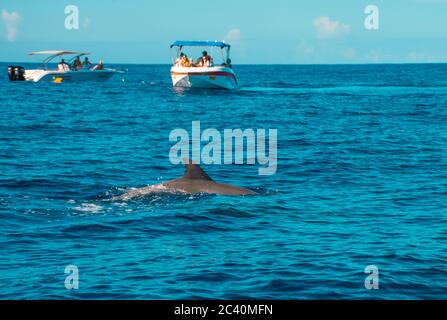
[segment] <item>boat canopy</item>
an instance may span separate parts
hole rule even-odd
[[[29,55],[52,55],[56,56],[65,55],[73,55],[71,54],[78,55],[85,55],[89,53],[79,52],[70,51],[54,50],[50,50],[48,51],[42,51],[34,52],[30,52]]]
[[[48,56],[42,62],[45,69],[47,68],[47,64],[48,64],[54,59],[60,56],[66,55],[70,55],[81,56],[88,55],[91,53],[81,52],[72,51],[54,50],[49,50],[47,51],[43,51],[31,52],[28,54],[32,56],[35,55],[43,55]],[[72,60],[75,58],[71,59]]]
[[[218,47],[222,49],[225,48],[229,48],[232,46],[222,41],[175,41],[171,46],[171,48],[176,47],[190,46],[209,47]]]

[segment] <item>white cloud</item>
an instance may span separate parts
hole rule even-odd
[[[226,34],[225,39],[226,41],[231,43],[238,42],[241,38],[241,30],[237,28],[235,28],[231,30]]]
[[[11,12],[10,14],[7,10],[3,9],[2,12],[1,17],[4,24],[6,28],[6,36],[7,40],[11,42],[15,40],[17,36],[18,32],[18,25],[21,19],[20,15],[16,12]]]
[[[313,21],[313,25],[316,30],[318,38],[329,38],[341,36],[348,34],[350,31],[350,25],[342,23],[338,21],[331,20],[328,16],[320,16]]]

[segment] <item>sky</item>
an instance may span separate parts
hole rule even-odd
[[[223,1],[171,0],[167,1],[127,0],[0,0],[0,62],[22,62],[35,61],[26,54],[31,51],[48,50],[72,50],[93,52],[93,60],[101,58],[110,63],[171,63],[170,45],[174,40],[225,40],[232,44],[232,59],[235,64],[307,64],[447,62],[447,0],[314,0],[310,1],[290,0],[262,0],[252,1],[230,0]],[[370,16],[364,12],[368,5],[375,5],[379,11],[378,29],[369,30],[365,28],[365,20]],[[79,10],[79,29],[67,29],[65,7],[75,5]]]

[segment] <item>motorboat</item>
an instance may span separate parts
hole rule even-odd
[[[20,66],[8,66],[8,76],[11,81],[29,81],[33,82],[48,81],[54,82],[77,81],[104,81],[110,79],[114,74],[120,72],[114,69],[104,68],[102,62],[95,66],[91,67],[85,67],[77,69],[71,66],[76,58],[89,55],[91,53],[56,50],[52,50],[50,51],[41,51],[28,53],[31,56],[46,56],[42,63],[42,67],[37,69],[26,69]],[[55,69],[49,68],[49,64],[56,58],[62,58],[67,56],[71,59],[64,63],[59,63]]]
[[[172,82],[174,87],[201,88],[238,89],[238,82],[236,76],[231,64],[230,53],[231,45],[224,42],[216,41],[176,41],[171,45],[171,49],[175,48],[176,52],[171,71]],[[223,61],[220,65],[216,65],[212,56],[208,55],[207,51],[203,52],[206,59],[202,60],[199,58],[199,63],[193,63],[192,59],[185,58],[184,48],[193,47],[210,48],[213,53],[215,48],[220,49],[221,56]]]

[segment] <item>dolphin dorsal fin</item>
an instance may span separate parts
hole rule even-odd
[[[212,180],[206,173],[206,172],[201,169],[199,165],[195,164],[190,161],[185,161],[186,170],[183,176],[184,179],[197,180],[207,180],[212,181]]]

